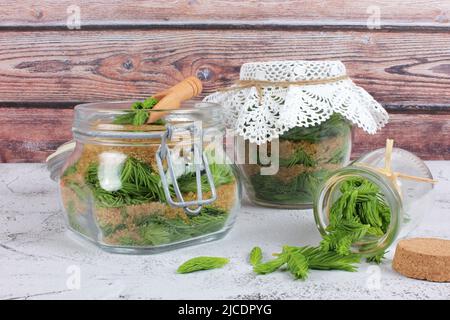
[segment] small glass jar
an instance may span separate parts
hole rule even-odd
[[[47,161],[52,178],[59,182],[59,191],[68,229],[108,251],[118,253],[154,253],[218,239],[224,236],[232,226],[240,204],[241,188],[231,161],[227,159],[223,149],[225,130],[222,124],[220,105],[209,103],[186,103],[180,109],[152,111],[161,113],[162,118],[154,124],[136,126],[118,121],[129,114],[132,101],[95,103],[76,106],[73,133],[75,142],[64,146]]]
[[[344,182],[354,178],[361,178],[366,179],[378,187],[382,198],[390,210],[390,221],[383,236],[365,236],[352,246],[352,251],[364,255],[373,256],[385,251],[399,240],[404,237],[419,224],[425,212],[430,209],[432,202],[433,177],[429,169],[423,161],[413,154],[405,150],[397,148],[392,148],[390,171],[386,173],[385,163],[386,147],[367,153],[347,167],[338,170],[331,174],[321,185],[314,203],[314,214],[316,223],[320,233],[324,236],[328,234],[327,228],[330,222],[330,211],[333,205],[341,195],[341,187]],[[401,173],[397,178],[392,173]]]
[[[279,168],[275,174],[263,174],[261,170],[267,166],[257,160],[254,164],[247,162],[238,164],[244,186],[250,200],[256,204],[268,207],[305,209],[312,207],[314,195],[323,179],[330,173],[348,164],[350,158],[352,139],[352,124],[339,114],[334,114],[327,121],[311,127],[296,127],[283,134],[277,139],[273,140],[262,147],[252,143],[247,143],[245,150],[246,154],[246,159],[250,159],[248,150],[254,150],[258,154],[262,151],[261,148],[267,148],[272,159],[277,159]],[[276,157],[274,148],[277,148]]]

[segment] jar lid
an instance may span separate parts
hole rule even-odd
[[[303,61],[279,61],[247,63],[241,66],[240,79],[236,85],[207,96],[204,101],[220,103],[224,106],[226,125],[238,134],[253,143],[261,144],[277,138],[291,128],[316,126],[330,118],[332,114],[338,113],[368,133],[373,134],[387,123],[388,115],[382,106],[364,89],[354,84],[352,80],[347,76],[344,64],[339,61]]]

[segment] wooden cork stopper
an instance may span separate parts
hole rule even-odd
[[[406,276],[412,278],[438,282],[450,282],[450,240],[439,239],[435,238],[410,238],[412,239],[401,240],[397,246],[393,261],[393,269]]]

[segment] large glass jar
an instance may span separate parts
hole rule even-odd
[[[385,221],[382,234],[376,235],[367,233],[364,237],[352,245],[352,251],[363,255],[372,256],[384,252],[398,240],[404,237],[418,225],[426,211],[431,209],[432,204],[433,177],[428,167],[420,158],[405,150],[393,147],[392,152],[386,153],[386,147],[367,153],[347,167],[337,170],[324,181],[320,187],[314,205],[314,215],[318,229],[323,236],[329,235],[330,216],[333,206],[343,194],[343,185],[355,179],[367,181],[378,189],[377,194],[379,202],[386,206],[387,216],[383,217]],[[351,190],[354,194],[358,193],[357,187]],[[347,208],[343,208],[342,213],[345,217]],[[386,169],[386,158],[390,163]]]
[[[64,145],[59,152],[48,160],[51,176],[59,182],[60,197],[69,229],[108,251],[120,253],[153,253],[221,238],[231,229],[240,203],[241,189],[231,164],[223,151],[224,131],[220,105],[210,103],[185,104],[181,109],[154,111],[161,112],[162,118],[154,124],[138,126],[120,124],[117,120],[130,112],[131,101],[119,102],[86,104],[75,107],[75,117],[73,129],[74,143]]]
[[[238,165],[247,194],[251,201],[262,206],[289,208],[311,208],[314,196],[319,185],[329,173],[346,165],[350,159],[352,136],[351,124],[339,114],[333,114],[328,120],[318,125],[310,127],[295,127],[262,147],[252,143],[247,143],[246,148],[237,148],[237,152],[246,152],[246,161]],[[264,172],[264,168],[271,167],[276,160],[278,170]],[[261,159],[266,152],[271,160],[270,164]],[[257,154],[254,163],[250,160],[252,151]]]
[[[367,92],[352,81],[347,74],[345,66],[339,61],[286,61],[251,62],[243,64],[240,71],[240,79],[232,86],[221,90],[206,97],[205,101],[219,103],[224,106],[225,120],[227,126],[237,138],[235,151],[240,174],[243,179],[245,188],[251,201],[259,205],[280,208],[306,209],[311,208],[318,185],[328,173],[342,167],[348,163],[351,151],[352,125],[358,126],[368,133],[373,134],[387,123],[388,115],[381,105]]]

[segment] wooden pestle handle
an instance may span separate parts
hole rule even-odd
[[[201,81],[197,78],[193,76],[187,78],[165,91],[153,95],[153,97],[160,101],[154,106],[152,110],[165,110],[178,109],[183,101],[188,100],[194,97],[199,95],[202,91],[203,87]],[[165,112],[151,112],[150,110],[150,115],[146,123],[152,123],[164,116]]]

